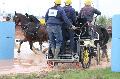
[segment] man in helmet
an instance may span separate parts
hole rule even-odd
[[[63,51],[61,52],[65,52],[65,43],[69,38],[70,42],[70,45],[71,53],[76,52],[74,46],[75,48],[74,37],[74,30],[69,29],[70,26],[69,26],[65,24],[62,26],[66,26],[62,28],[63,34],[63,46],[62,47]],[[72,5],[72,1],[70,0],[66,0],[65,2],[65,6],[63,7],[66,14],[70,22],[74,25],[76,24],[76,13],[74,8],[72,8],[71,3]]]
[[[83,20],[83,18],[87,21],[88,25],[91,25],[91,23],[93,20],[93,18],[94,14],[101,15],[101,12],[93,7],[91,6],[92,2],[91,0],[85,0],[84,2],[85,6],[81,9],[79,14],[79,18],[82,18]],[[92,28],[88,27],[89,33],[90,36],[91,34],[91,30],[90,29]]]
[[[49,9],[48,10],[46,14],[45,19],[47,25],[47,29],[49,38],[49,41],[50,45],[49,45],[51,49],[55,59],[58,57],[58,53],[60,52],[61,44],[63,40],[62,34],[62,30],[61,29],[64,22],[69,26],[72,27],[74,27],[67,17],[65,13],[63,8],[59,5],[61,5],[61,0],[56,0],[54,1],[55,5]]]

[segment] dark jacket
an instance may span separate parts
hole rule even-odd
[[[76,21],[76,13],[74,8],[71,7],[73,6],[65,6],[63,7],[66,14],[68,18],[73,25],[75,25]]]
[[[72,26],[72,24],[67,17],[65,12],[63,8],[60,6],[55,6],[49,9],[48,10],[46,14],[45,19],[47,25],[63,25],[64,21],[68,26]]]
[[[79,16],[79,18],[83,18],[88,19],[86,20],[92,22],[93,20],[93,18],[94,14],[101,15],[101,12],[93,7],[89,6],[87,6],[83,7],[80,11]]]

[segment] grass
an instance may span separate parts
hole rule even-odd
[[[9,75],[4,75],[0,76],[0,79],[120,79],[120,73],[113,72],[112,73],[110,68],[105,68],[107,69],[103,69],[89,70],[90,69],[86,70],[67,70],[63,72],[54,71],[52,72],[42,74],[36,73],[27,74],[23,74]]]
[[[115,73],[110,71],[112,70],[109,68],[105,68],[107,69],[103,69],[91,70],[68,70],[64,72],[53,72],[49,73],[47,77],[43,78],[46,79],[120,79],[120,73]]]

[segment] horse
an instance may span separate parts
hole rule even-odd
[[[96,47],[98,42],[100,44],[100,48],[101,47],[108,43],[109,37],[109,35],[106,29],[100,25],[92,25],[92,27],[95,33],[96,31],[99,35],[99,40],[96,40],[94,43]],[[88,34],[88,30],[85,28],[89,27],[87,25],[87,21],[86,20],[82,18],[78,18],[76,23],[76,27],[80,27],[80,30],[75,30],[76,35],[77,34],[80,34],[81,31],[81,34],[82,32],[81,37],[86,37],[87,39]],[[94,22],[94,24],[95,24],[95,23]]]
[[[30,46],[30,49],[36,54],[38,53],[35,51],[35,47],[33,45],[34,42],[39,42],[40,47],[40,51],[42,51],[42,43],[46,41],[47,43],[48,41],[48,34],[45,26],[43,26],[45,27],[41,26],[38,28],[35,24],[34,22],[30,22],[30,19],[28,18],[24,15],[20,13],[16,13],[15,11],[15,16],[13,18],[15,22],[15,26],[20,26],[22,30],[22,32],[25,34],[23,34],[25,38],[22,40],[21,39],[18,49],[18,51],[16,52],[20,53],[21,44],[26,41],[28,41]],[[33,31],[36,27],[38,30],[34,33],[28,31]],[[47,49],[44,51],[43,52],[47,51]]]
[[[109,59],[107,53],[107,45],[106,44],[108,43],[109,39],[109,34],[105,28],[103,27],[101,26],[103,25],[98,25],[94,23],[94,25],[92,25],[92,27],[95,33],[96,31],[99,35],[99,40],[95,40],[94,43],[95,46],[97,46],[98,42],[102,51],[102,55],[105,55],[108,61],[109,61]],[[79,30],[75,30],[75,33],[79,35],[81,32],[81,37],[89,38],[88,37],[88,30],[86,29],[87,27],[87,23],[86,19],[81,18],[77,18],[76,27],[77,27],[81,28]]]

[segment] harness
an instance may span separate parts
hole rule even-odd
[[[22,31],[23,30],[27,35],[34,36],[34,38],[37,34],[40,27],[40,25],[36,25],[36,24],[32,22],[28,22],[30,23],[23,25]]]

